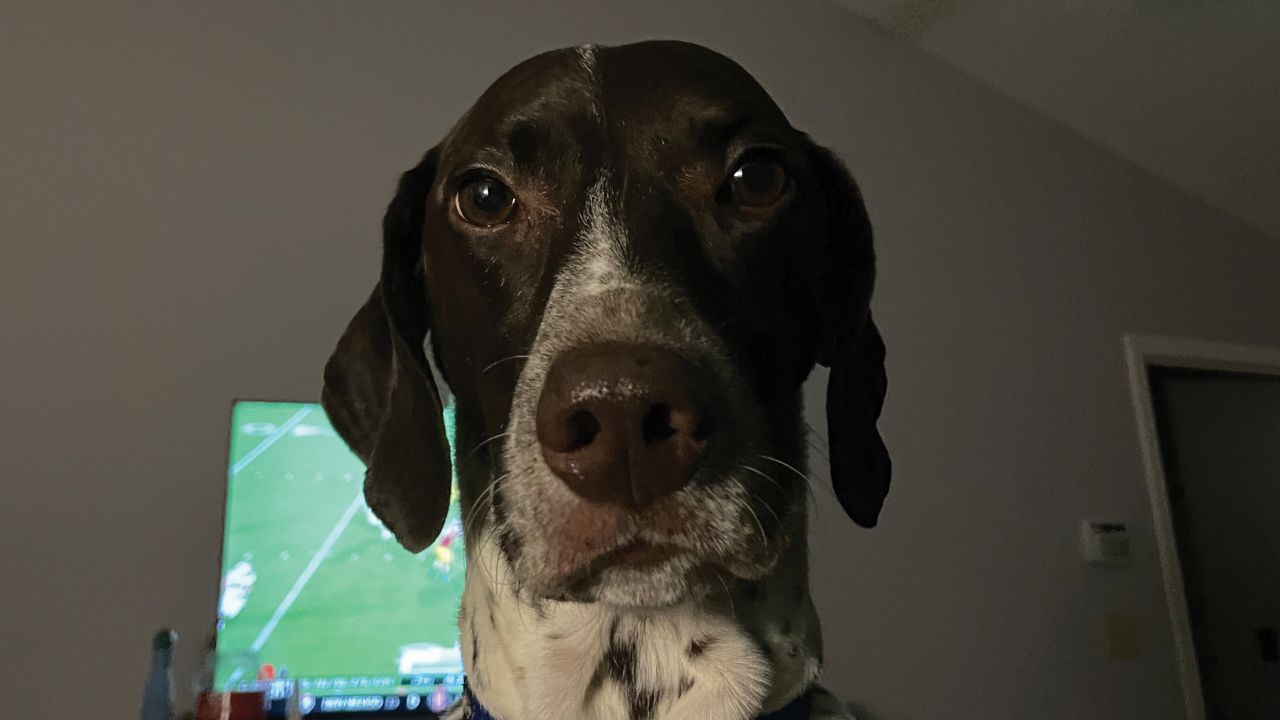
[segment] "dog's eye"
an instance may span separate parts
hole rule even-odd
[[[752,159],[739,164],[731,175],[730,182],[734,203],[739,206],[753,208],[762,208],[771,206],[780,200],[788,188],[789,181],[786,170],[777,162],[766,159]]]
[[[507,223],[513,215],[516,205],[515,195],[506,185],[494,178],[486,176],[479,176],[467,181],[459,190],[455,196],[455,207],[462,219],[473,225],[484,227],[493,227]]]

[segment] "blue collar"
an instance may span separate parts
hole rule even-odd
[[[808,690],[781,709],[766,715],[758,716],[755,720],[808,720],[811,714],[812,700],[812,691]],[[498,720],[483,707],[475,696],[470,691],[469,687],[465,687],[466,710],[463,716],[466,720]]]

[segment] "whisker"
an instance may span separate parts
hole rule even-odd
[[[759,518],[757,513],[751,505],[750,498],[746,498],[742,504],[748,511],[756,524],[761,537],[764,552],[766,557],[769,555],[769,542],[762,523]]]
[[[479,572],[483,574],[491,585],[496,587],[498,584],[493,572],[486,566],[482,549],[476,551],[480,554],[477,559],[479,561],[473,564],[479,568]],[[482,538],[478,544],[483,549],[484,542]]]
[[[505,433],[500,433],[483,440],[469,451],[468,455],[473,455],[484,446],[492,442],[501,438],[507,437],[513,434],[510,432],[503,432]]]
[[[779,488],[783,490],[783,486],[775,479],[760,469],[745,463],[740,465],[741,468],[757,475],[765,479]]]
[[[761,501],[761,506],[768,511],[773,517],[779,528],[783,526],[782,520],[775,510],[768,503]]]
[[[490,364],[483,369],[482,368],[481,374],[485,374],[500,364],[514,360],[527,359],[531,356],[527,355],[513,355],[496,361]]]
[[[752,495],[748,489],[749,497],[760,501],[760,505],[766,509],[773,517],[779,529],[783,528],[784,524],[779,516],[770,503],[766,502],[757,495]],[[760,470],[744,464],[740,466],[741,468],[755,473],[769,480],[776,486],[783,490],[781,484]]]
[[[726,599],[729,605],[731,613],[735,620],[737,619],[736,610],[733,600],[733,594],[725,581],[723,576],[719,570],[715,570],[714,573],[724,589]]]
[[[490,584],[496,587],[498,583],[493,571],[486,565],[484,555],[484,547],[486,543],[484,538],[480,538],[476,544],[479,549],[477,550],[478,556],[475,564],[486,578]]]
[[[484,574],[493,587],[500,588],[512,584],[511,580],[504,581],[501,577],[504,564],[501,550],[496,545],[491,548],[493,568],[489,567],[484,557],[486,542],[484,537],[475,538],[475,533],[480,532],[480,528],[473,525],[476,519],[476,515],[485,504],[492,509],[499,483],[508,478],[512,474],[508,472],[493,479],[477,499],[463,523],[465,541],[470,545],[473,541],[476,548],[479,571]],[[488,529],[492,537],[498,537],[503,531],[504,523],[498,522]]]
[[[492,552],[493,558],[493,569],[487,572],[495,587],[501,588],[510,586],[513,581],[509,578],[504,581],[501,577],[505,564],[501,549],[495,545]],[[502,525],[497,525],[494,529],[495,536],[500,535],[503,530]]]
[[[817,503],[819,498],[813,494],[813,479],[788,465],[775,457],[770,457],[767,455],[759,455],[760,459],[781,462],[805,480],[801,485],[809,495],[809,499]],[[742,465],[742,469],[750,471],[774,484],[781,491],[783,496],[787,496],[787,489],[777,480],[758,468],[748,465]]]
[[[515,597],[514,602],[517,616],[521,623],[523,629],[527,632],[529,628],[523,613],[523,608],[524,602],[521,596],[521,589],[517,586],[513,593]]]
[[[821,438],[818,432],[809,421],[804,421],[804,424],[808,431],[806,434],[806,442],[808,442],[813,449],[826,456],[829,449],[829,443],[824,442],[825,449],[820,449],[817,445],[810,442],[810,437],[815,438]]]
[[[786,493],[786,488],[778,481],[759,469],[749,465],[743,464],[742,468],[763,478],[775,486],[785,495]]]
[[[463,528],[465,533],[472,527],[473,523],[476,519],[476,515],[486,503],[491,508],[498,483],[508,477],[511,473],[506,473],[496,478],[491,482],[488,485],[478,498],[464,519]],[[479,530],[478,526],[475,530]]]
[[[515,578],[508,563],[508,559],[499,542],[494,548],[493,558],[494,574],[498,579],[499,586],[510,587],[515,584]],[[495,527],[494,539],[496,540],[502,537],[503,533],[507,531],[505,520]],[[518,587],[515,594],[518,601]]]
[[[757,456],[765,460],[773,462],[780,465],[789,470],[801,478],[808,482],[812,482],[812,478],[790,464],[777,458],[770,456],[761,454]]]
[[[829,456],[827,452],[821,448],[809,438],[807,436],[804,441],[807,447],[812,450],[823,459],[829,461]]]

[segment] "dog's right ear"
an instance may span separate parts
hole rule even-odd
[[[451,486],[451,461],[443,422],[440,398],[423,347],[430,322],[420,260],[427,198],[435,173],[437,150],[430,151],[417,166],[403,175],[383,222],[384,243],[381,276],[371,296],[352,319],[325,367],[322,404],[335,429],[366,466],[364,489],[367,504],[406,549],[416,553],[426,548],[438,537],[447,512]]]
[[[869,311],[875,267],[871,225],[859,189],[847,169],[831,151],[811,143],[809,157],[821,189],[827,225],[815,283],[822,338],[817,361],[830,368],[827,393],[828,440],[832,487],[843,509],[856,524],[869,528],[875,526],[890,486],[892,467],[890,456],[877,427],[886,392],[885,345]]]

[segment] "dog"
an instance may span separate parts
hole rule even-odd
[[[884,345],[868,310],[875,275],[871,228],[858,187],[837,157],[791,126],[765,90],[734,61],[701,46],[671,40],[608,47],[586,46],[539,54],[502,75],[401,181],[385,217],[381,278],[345,331],[325,369],[323,404],[339,434],[366,464],[366,502],[406,549],[420,552],[434,541],[446,516],[453,467],[459,483],[467,564],[459,627],[467,683],[465,696],[450,718],[650,720],[846,717],[842,704],[817,685],[823,656],[819,623],[808,590],[806,535],[809,498],[801,385],[817,363],[830,368],[827,402],[830,470],[836,497],[855,523],[874,527],[890,484],[890,459],[876,427],[885,392]],[[452,458],[442,425],[437,373],[455,398],[457,451]]]

